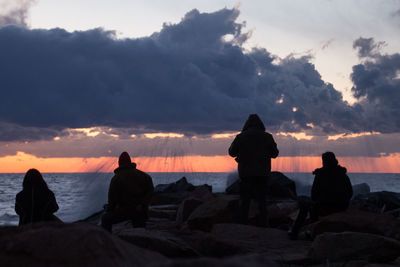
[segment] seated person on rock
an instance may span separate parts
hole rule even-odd
[[[131,162],[131,158],[127,152],[123,152],[118,159],[119,167],[113,171],[115,174],[110,183],[108,195],[108,205],[106,205],[106,210],[101,222],[102,227],[111,232],[113,224],[127,220],[131,220],[133,227],[145,227],[146,221],[148,217],[148,208],[154,189],[152,178],[147,174],[137,169],[136,164]]]
[[[313,173],[315,176],[311,192],[311,200],[307,197],[299,197],[299,213],[292,227],[289,231],[289,236],[294,239],[296,238],[300,229],[303,225],[309,213],[311,221],[317,221],[319,216],[325,216],[333,213],[345,211],[348,208],[350,200],[353,194],[352,186],[349,178],[346,173],[347,172],[346,168],[340,166],[333,152],[325,152],[322,156],[323,167],[316,169]]]
[[[16,195],[15,210],[19,217],[19,226],[42,221],[60,221],[54,214],[59,208],[53,192],[49,189],[40,172],[35,169],[30,169],[25,175],[23,182],[23,190]]]

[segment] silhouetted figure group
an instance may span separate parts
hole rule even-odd
[[[279,151],[272,135],[265,131],[265,126],[257,114],[251,114],[243,127],[241,133],[236,136],[229,149],[229,155],[235,158],[238,163],[238,170],[240,181],[240,196],[241,202],[238,219],[240,223],[247,224],[250,203],[253,198],[258,203],[259,211],[259,226],[266,227],[268,223],[266,200],[268,178],[271,171],[271,159],[278,157]],[[118,166],[114,171],[114,175],[110,183],[108,195],[108,203],[105,207],[105,211],[101,219],[101,224],[104,229],[111,232],[113,224],[128,220],[132,222],[133,227],[145,227],[148,216],[148,209],[154,189],[152,178],[147,174],[137,169],[127,152],[123,152],[119,157]],[[339,165],[334,153],[328,151],[322,155],[322,168],[316,169],[313,173],[315,177],[312,187],[311,198],[303,197],[298,198],[300,211],[297,218],[289,231],[289,235],[292,239],[296,239],[309,214],[311,221],[315,221],[319,217],[346,210],[353,193],[351,184],[345,168]],[[26,174],[23,181],[23,190],[16,195],[15,211],[20,216],[19,225],[28,224],[43,221],[60,221],[54,214],[59,208],[53,192],[49,188],[38,170],[30,169]]]
[[[136,164],[131,162],[131,158],[127,152],[123,152],[118,159],[119,167],[113,171],[115,174],[110,183],[108,195],[108,203],[105,207],[105,212],[102,217],[101,224],[103,228],[111,232],[112,228],[112,224],[127,220],[131,220],[133,227],[145,227],[146,221],[148,217],[148,208],[154,189],[152,178],[147,174],[137,169]],[[15,211],[19,216],[19,225],[23,225],[28,224],[45,221],[60,221],[54,214],[59,208],[53,192],[49,189],[40,172],[35,169],[30,169],[26,174],[23,181],[23,190],[16,195]]]
[[[239,221],[247,225],[249,209],[251,198],[257,201],[259,209],[259,225],[264,226],[268,225],[267,211],[265,202],[267,187],[267,182],[271,169],[271,158],[276,158],[279,153],[277,146],[271,134],[265,132],[265,127],[261,120],[257,114],[251,114],[245,124],[240,134],[236,136],[229,149],[229,155],[235,158],[238,163],[238,170],[240,181],[240,193],[241,201]],[[299,197],[298,200],[300,210],[297,218],[288,233],[291,239],[296,239],[301,228],[304,224],[308,215],[310,215],[310,221],[316,221],[319,217],[346,210],[353,193],[351,184],[345,168],[340,166],[333,152],[327,152],[322,155],[323,167],[314,171],[315,178],[312,186],[311,199],[307,197]]]

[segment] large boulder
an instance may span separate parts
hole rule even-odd
[[[180,207],[183,209],[184,205],[192,205],[196,207],[190,214],[190,215],[186,221],[190,228],[205,231],[209,231],[214,224],[223,223],[233,223],[238,222],[239,218],[240,204],[240,197],[237,195],[218,195],[218,196],[211,198],[207,201],[202,203],[199,201],[190,199],[187,203],[183,202]],[[298,206],[297,202],[291,201],[276,203],[267,206],[267,214],[270,226],[275,227],[288,224],[292,222],[291,216],[293,212],[297,211]],[[249,224],[253,225],[257,225],[259,221],[259,211],[258,204],[254,201],[252,201],[249,209],[248,220]]]
[[[205,202],[214,198],[214,196],[211,191],[211,190],[208,186],[204,185],[203,186],[199,186],[184,199],[179,206],[178,210],[177,211],[176,222],[181,223],[185,222],[192,212],[199,206]]]
[[[308,261],[308,256],[307,255],[312,241],[300,240],[293,241],[289,239],[286,231],[284,231],[272,228],[262,228],[253,226],[236,224],[217,224],[213,226],[211,233],[215,238],[221,242],[230,243],[232,247],[236,247],[240,253],[259,253],[268,256],[269,258],[282,263],[303,263]]]
[[[295,182],[280,172],[271,172],[271,173],[268,179],[267,186],[267,194],[274,197],[281,198],[285,198],[296,199],[297,194],[296,193],[296,186]]]
[[[349,231],[354,232],[368,233],[386,236],[395,239],[400,240],[400,221],[393,216],[388,214],[380,214],[358,210],[359,209],[351,208],[345,212],[337,213],[322,218],[317,222],[308,226],[312,236],[314,237],[327,232],[333,232],[337,233]]]
[[[196,187],[192,184],[187,182],[187,181],[186,177],[183,177],[177,181],[173,183],[167,184],[160,184],[155,187],[154,192],[159,193],[175,193],[180,192],[193,191],[195,188]]]
[[[289,198],[290,199],[295,199],[297,195],[296,192],[296,186],[295,182],[280,172],[271,172],[267,180],[267,196],[276,198],[285,199]],[[225,191],[228,194],[240,194],[240,180],[238,179],[228,186]]]
[[[197,229],[205,231],[210,231],[213,225],[219,223],[230,223],[236,220],[237,218],[239,207],[239,196],[233,195],[220,195],[210,200],[205,202],[199,206],[192,212],[187,220],[189,227],[193,229]]]
[[[351,204],[359,206],[361,210],[362,209],[367,211],[378,212],[384,212],[396,210],[400,209],[400,193],[384,191],[376,192],[361,194],[354,197]]]
[[[158,253],[154,252],[132,245],[105,231],[102,228],[85,223],[68,224],[54,223],[41,223],[32,225],[16,228],[18,227],[7,228],[0,231],[0,261],[2,266],[145,266],[151,262],[158,263],[165,261],[165,257]]]
[[[149,207],[148,215],[149,217],[158,218],[165,218],[171,220],[175,220],[176,218],[177,213],[178,205],[174,204],[169,204],[171,205],[154,205]]]
[[[328,261],[333,262],[352,260],[366,260],[370,262],[390,262],[395,260],[400,254],[400,241],[377,235],[363,233],[349,232],[345,232],[341,233],[325,233],[318,236],[312,244],[309,254],[313,261],[318,262],[324,262]]]
[[[361,194],[367,194],[371,192],[370,186],[366,183],[361,183],[352,186],[353,194],[353,198]]]
[[[181,239],[175,235],[171,233],[162,231],[152,230],[147,230],[143,228],[120,227],[112,232],[122,239],[128,242],[137,246],[157,252],[165,256],[175,258],[195,257],[200,255],[195,250],[188,245]]]
[[[188,183],[186,177],[183,177],[176,182],[168,184],[160,184],[155,187],[154,193],[151,202],[152,206],[153,205],[179,204],[184,199],[199,186],[195,186],[192,184]],[[212,187],[206,184],[199,187],[207,187],[211,193]]]
[[[205,258],[186,260],[175,260],[156,266],[159,267],[205,267],[203,266],[212,267],[240,267],[244,266],[249,267],[276,267],[281,266],[266,256],[258,254],[251,254],[249,255],[240,255],[221,259],[215,258]]]

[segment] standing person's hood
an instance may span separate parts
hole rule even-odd
[[[341,174],[345,174],[347,173],[347,169],[346,168],[339,165],[335,165],[337,166],[328,167],[324,167],[315,169],[313,172],[314,175],[320,175],[324,173],[330,173]]]
[[[265,127],[263,123],[257,114],[250,114],[248,118],[243,127],[242,132],[247,130],[251,128],[256,129],[262,130],[265,131]]]
[[[121,171],[123,170],[130,169],[136,169],[136,163],[130,163],[128,164],[127,164],[120,166],[114,170],[115,175],[116,174]]]

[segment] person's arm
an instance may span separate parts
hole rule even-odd
[[[21,202],[19,195],[16,196],[15,207],[15,212],[20,216],[22,216],[23,212],[23,210],[22,206],[20,202]]]
[[[229,151],[228,152],[231,157],[238,157],[239,148],[238,147],[238,135],[237,135],[229,148]]]
[[[107,210],[112,210],[116,207],[117,203],[118,192],[117,187],[118,186],[116,182],[116,177],[114,176],[111,180],[108,193],[108,199]]]
[[[276,142],[274,140],[272,135],[270,135],[271,139],[271,144],[269,149],[270,153],[270,157],[272,158],[276,158],[279,154],[279,150],[278,150]]]
[[[316,173],[314,171],[315,176],[311,191],[311,199],[314,201],[318,201],[320,192],[320,180],[321,180],[320,176]]]
[[[148,175],[146,174],[147,177],[146,182],[146,190],[145,194],[143,198],[144,201],[143,201],[145,205],[149,206],[153,195],[154,190],[154,186],[152,180],[152,178]]]
[[[353,194],[353,189],[349,178],[347,174],[344,174],[345,184],[345,195],[349,201],[352,198]]]
[[[56,200],[54,193],[50,191],[50,193],[48,205],[48,212],[51,214],[56,213],[54,212],[58,211],[59,207]]]

